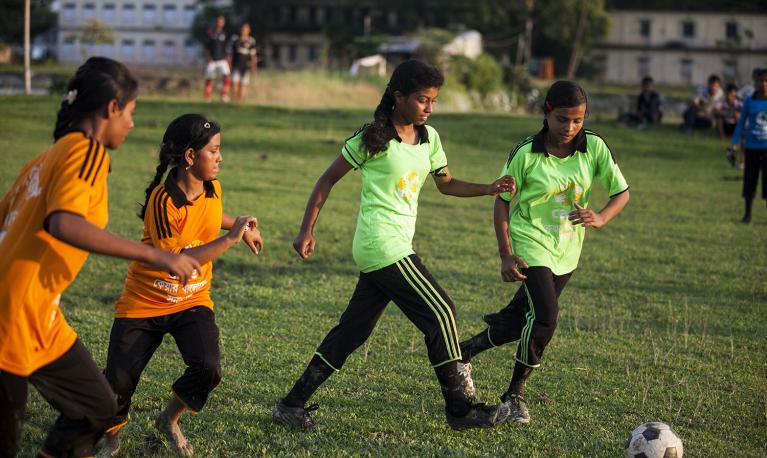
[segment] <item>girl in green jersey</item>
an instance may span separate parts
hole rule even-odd
[[[418,197],[427,176],[431,174],[440,193],[462,197],[493,195],[514,191],[513,178],[503,177],[490,184],[475,184],[454,179],[449,170],[438,132],[426,124],[443,82],[443,75],[433,66],[412,59],[401,64],[396,68],[374,115],[374,120],[346,141],[340,154],[319,179],[309,199],[300,231],[292,246],[304,260],[313,254],[315,243],[313,229],[320,211],[334,185],[351,170],[360,170],[362,177],[361,201],[353,244],[353,257],[361,272],[356,288],[337,326],[331,330],[320,345],[305,371],[288,394],[275,408],[273,418],[276,423],[308,430],[316,426],[309,414],[316,406],[304,407],[309,398],[332,373],[340,369],[350,354],[367,340],[388,303],[392,300],[424,335],[430,361],[440,382],[446,405],[446,417],[451,428],[491,427],[507,416],[498,407],[472,403],[461,389],[465,379],[460,369],[461,356],[455,318],[455,305],[422,264],[412,248],[412,239],[415,231]]]
[[[567,81],[557,81],[548,91],[544,104],[544,122],[541,131],[523,141],[511,152],[501,174],[515,177],[517,190],[512,204],[512,194],[502,194],[495,201],[494,222],[501,261],[501,277],[508,282],[523,281],[522,285],[507,306],[497,313],[484,316],[489,328],[461,344],[463,363],[469,366],[472,357],[487,349],[519,340],[510,386],[500,399],[510,412],[508,420],[527,424],[531,419],[523,396],[524,384],[534,368],[538,367],[544,350],[554,334],[558,313],[558,298],[578,263],[586,228],[601,228],[622,210],[629,200],[628,186],[609,149],[600,136],[582,127],[588,112],[586,94],[578,84]],[[606,206],[598,212],[591,209],[589,203],[592,186],[596,179],[609,191],[610,198]]]

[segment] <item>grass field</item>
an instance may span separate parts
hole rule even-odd
[[[369,111],[329,110],[304,111],[252,106],[197,105],[153,100],[139,103],[135,128],[123,148],[112,153],[109,230],[137,240],[143,224],[134,215],[156,165],[156,150],[166,124],[180,112],[201,111],[222,123],[224,164],[221,176],[226,210],[231,214],[256,213],[268,248],[256,259],[240,245],[217,260],[213,290],[222,342],[224,379],[201,414],[184,418],[181,424],[200,456],[316,455],[321,456],[395,455],[400,456],[621,456],[629,431],[644,421],[659,420],[671,424],[684,440],[686,457],[767,456],[767,249],[767,211],[762,200],[757,201],[752,225],[739,224],[742,208],[739,174],[725,164],[723,143],[705,136],[685,137],[668,125],[656,131],[619,131],[596,122],[589,125],[608,140],[631,186],[631,203],[608,227],[588,233],[580,265],[560,300],[560,324],[539,368],[527,386],[533,422],[528,426],[505,425],[493,430],[454,432],[446,427],[439,389],[419,334],[394,305],[389,307],[370,340],[316,393],[320,433],[304,434],[272,426],[270,410],[300,374],[320,340],[339,318],[353,289],[357,275],[350,251],[359,197],[359,176],[353,172],[336,186],[316,228],[317,250],[311,261],[303,263],[291,249],[312,184],[338,152],[342,141],[371,116]],[[463,338],[483,330],[481,315],[504,306],[518,286],[501,283],[491,216],[492,198],[459,199],[442,196],[428,183],[421,196],[415,249],[458,306],[458,325]],[[430,122],[440,131],[452,172],[460,178],[485,182],[495,177],[515,143],[538,128],[540,119],[490,115],[436,113]],[[99,364],[104,364],[113,304],[120,294],[128,262],[92,256],[61,301],[66,315]],[[48,147],[58,101],[53,98],[0,97],[1,193],[5,193],[24,162]],[[124,431],[122,456],[165,456],[168,450],[151,426],[184,366],[172,340],[168,337],[147,368],[135,396],[131,423]],[[475,360],[475,378],[482,401],[494,402],[509,382],[514,345],[487,352]],[[41,442],[56,413],[34,392],[28,404],[21,456],[30,456]],[[600,187],[591,204],[600,207],[607,197]]]

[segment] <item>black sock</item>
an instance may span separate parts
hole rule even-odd
[[[452,415],[458,417],[464,416],[469,412],[471,405],[469,400],[464,393],[461,387],[462,376],[458,369],[458,361],[453,361],[435,368],[435,372],[440,383],[440,387],[445,401],[447,411]]]
[[[524,394],[525,385],[526,381],[533,371],[533,368],[516,361],[511,381],[508,390],[500,399],[504,402],[508,396],[513,394],[521,396]]]
[[[745,212],[744,216],[750,216],[752,211],[752,209],[753,199],[745,199]]]
[[[460,343],[460,348],[462,356],[462,362],[466,363],[470,362],[473,357],[486,350],[494,346],[490,341],[488,337],[488,330],[486,330],[465,341]]]
[[[303,407],[312,395],[326,379],[327,380],[335,370],[320,359],[316,354],[312,359],[302,375],[296,382],[288,395],[281,401],[286,405],[290,407]]]

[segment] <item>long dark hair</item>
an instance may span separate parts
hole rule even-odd
[[[388,142],[395,137],[396,132],[390,122],[390,117],[393,111],[395,102],[394,92],[398,91],[406,97],[419,90],[432,87],[440,88],[444,82],[444,77],[440,70],[425,62],[418,60],[408,60],[398,65],[394,71],[379,103],[374,113],[374,118],[373,122],[365,126],[362,141],[370,154],[375,154],[386,149]]]
[[[73,128],[78,122],[91,116],[100,110],[104,109],[111,100],[116,100],[118,105],[121,109],[138,96],[138,83],[126,66],[112,59],[101,57],[91,57],[82,65],[78,69],[74,76],[67,85],[67,93],[59,109],[53,134],[54,140],[57,140]]]
[[[588,98],[584,89],[578,84],[572,81],[561,80],[554,83],[549,89],[544,100],[543,109],[545,115],[557,108],[569,108],[578,106],[582,104],[586,104],[586,113],[588,116]],[[548,122],[544,119],[543,123],[545,128],[548,128]]]
[[[184,114],[173,120],[168,126],[165,131],[159,153],[159,163],[156,168],[156,173],[152,181],[145,190],[146,198],[144,205],[140,209],[138,216],[143,220],[148,202],[152,192],[160,183],[169,166],[177,166],[183,163],[184,155],[188,148],[192,148],[197,153],[209,143],[212,137],[220,132],[220,125],[199,114]]]

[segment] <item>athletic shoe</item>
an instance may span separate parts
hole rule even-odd
[[[461,363],[459,362],[458,368],[459,372],[462,377],[461,384],[461,388],[466,397],[471,398],[476,398],[476,388],[474,384],[473,380],[471,376],[473,367],[471,362]]]
[[[446,419],[449,426],[455,430],[462,430],[472,428],[488,428],[499,424],[498,419],[500,412],[501,405],[486,406],[483,402],[482,404],[471,404],[469,412],[465,415],[460,417],[454,416],[450,413],[446,411]]]
[[[274,409],[272,418],[274,423],[285,426],[297,428],[306,431],[314,431],[317,427],[317,423],[310,417],[309,412],[319,409],[318,404],[313,404],[306,408],[300,407],[291,407],[284,404],[281,400]]]
[[[527,403],[521,395],[513,394],[507,395],[507,396],[502,405],[505,406],[508,411],[508,416],[503,420],[509,422],[513,422],[526,424],[530,422],[530,417],[527,405]]]

